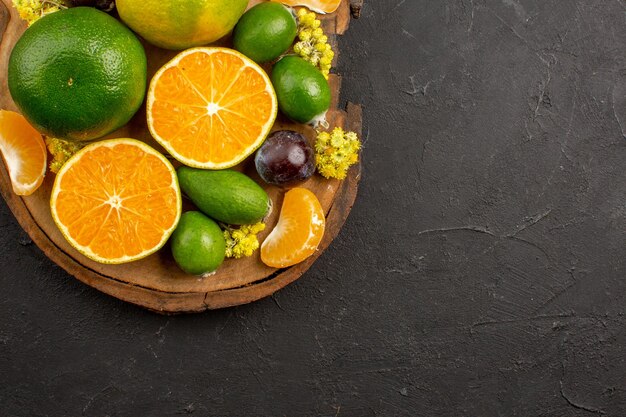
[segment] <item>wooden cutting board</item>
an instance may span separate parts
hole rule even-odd
[[[13,193],[5,164],[0,162],[0,192],[20,224],[33,240],[50,259],[81,281],[103,292],[123,300],[163,314],[198,312],[248,303],[270,295],[300,277],[335,238],[347,218],[356,197],[361,168],[360,163],[352,167],[346,181],[327,180],[317,174],[302,185],[315,193],[326,211],[327,221],[325,236],[316,253],[302,263],[286,269],[276,269],[265,266],[260,260],[259,254],[239,260],[227,259],[214,276],[201,278],[184,274],[175,264],[168,247],[140,261],[122,265],[103,265],[87,259],[68,244],[54,224],[49,211],[49,199],[55,174],[48,173],[41,188],[29,197],[19,197]],[[0,109],[17,110],[9,94],[7,84],[7,65],[11,50],[26,27],[11,4],[11,0],[0,0],[0,85],[2,93],[0,100]],[[342,77],[333,74],[329,79],[334,99],[327,117],[332,126],[340,126],[361,134],[361,106],[349,103],[345,110],[338,108]],[[339,58],[337,37],[347,30],[352,15],[357,17],[363,0],[344,0],[336,12],[322,17],[323,26]],[[149,134],[145,119],[145,107],[142,107],[128,125],[106,137],[130,137],[142,140],[159,150],[163,151]],[[148,78],[177,53],[159,49],[144,43],[148,59]],[[312,128],[293,123],[280,116],[273,130],[288,129],[300,131],[311,141],[315,138]],[[253,161],[249,158],[236,168],[263,184],[255,171]],[[266,186],[266,190],[277,208],[281,206],[284,191],[278,187]],[[259,237],[261,242],[276,224],[279,212],[276,208],[267,219],[267,228]],[[230,39],[223,39],[219,45],[229,46]],[[250,0],[250,6],[265,0]],[[188,201],[185,208],[194,208]]]

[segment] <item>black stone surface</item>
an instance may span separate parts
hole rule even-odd
[[[0,415],[6,416],[369,416],[626,416],[626,136],[626,2],[622,0],[367,0],[361,17],[342,40],[343,58],[338,71],[344,75],[344,99],[365,104],[364,173],[358,201],[341,235],[304,277],[275,296],[247,306],[193,316],[161,317],[115,300],[77,282],[45,258],[20,230],[3,201],[0,205]]]

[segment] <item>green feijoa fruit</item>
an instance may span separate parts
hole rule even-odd
[[[300,123],[313,123],[323,118],[331,103],[331,90],[328,82],[317,68],[300,57],[290,55],[284,57],[274,65],[271,75],[271,80],[275,89],[280,110],[289,118]]]
[[[271,201],[264,189],[259,186],[256,182],[244,174],[231,170],[211,171],[181,166],[177,171],[179,181],[181,189],[204,214],[220,222],[233,225],[253,224],[262,220],[269,212]]]
[[[233,42],[235,49],[247,56],[256,62],[261,63],[272,61],[276,59],[290,48],[297,34],[297,24],[295,18],[290,9],[279,3],[271,2],[264,2],[257,5],[248,10],[240,19],[233,32]]]
[[[190,211],[182,214],[178,225],[171,237],[171,250],[174,258],[179,267],[187,273],[194,275],[207,275],[215,272],[222,263],[225,257],[226,245],[223,233],[217,223],[198,211]]]

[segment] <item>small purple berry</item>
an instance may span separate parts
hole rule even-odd
[[[292,185],[303,181],[311,177],[315,171],[315,156],[314,151],[304,136],[294,131],[278,131],[271,134],[257,152],[255,158],[255,163],[257,171],[263,180],[271,184],[282,186]]]

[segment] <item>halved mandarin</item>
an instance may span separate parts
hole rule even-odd
[[[51,196],[51,210],[54,221],[68,242],[86,257],[101,263],[118,264],[140,259],[153,253],[163,246],[176,227],[182,211],[182,201],[176,173],[170,162],[161,154],[142,142],[132,139],[112,139],[98,142],[85,147],[66,162],[57,174]]]
[[[280,2],[286,5],[293,6],[302,6],[306,7],[315,12],[324,14],[327,13],[332,13],[337,10],[342,0],[271,0],[273,1]]]
[[[323,209],[318,199],[314,193],[304,188],[293,188],[285,194],[277,225],[267,237],[261,247],[261,259],[266,265],[277,268],[283,268],[297,264],[314,254],[323,237],[325,228],[325,217]]]
[[[47,151],[41,134],[21,115],[15,112],[0,109],[0,151],[4,160],[11,180],[13,191],[18,195],[29,195],[35,192],[42,183],[46,172],[47,164]]]
[[[160,69],[152,79],[147,97],[147,122],[152,135],[174,158],[188,166],[207,169],[224,169],[238,164],[255,151],[263,142],[273,126],[277,113],[277,99],[270,80],[264,70],[251,60],[238,52],[227,48],[203,47],[186,50],[178,55]]]

